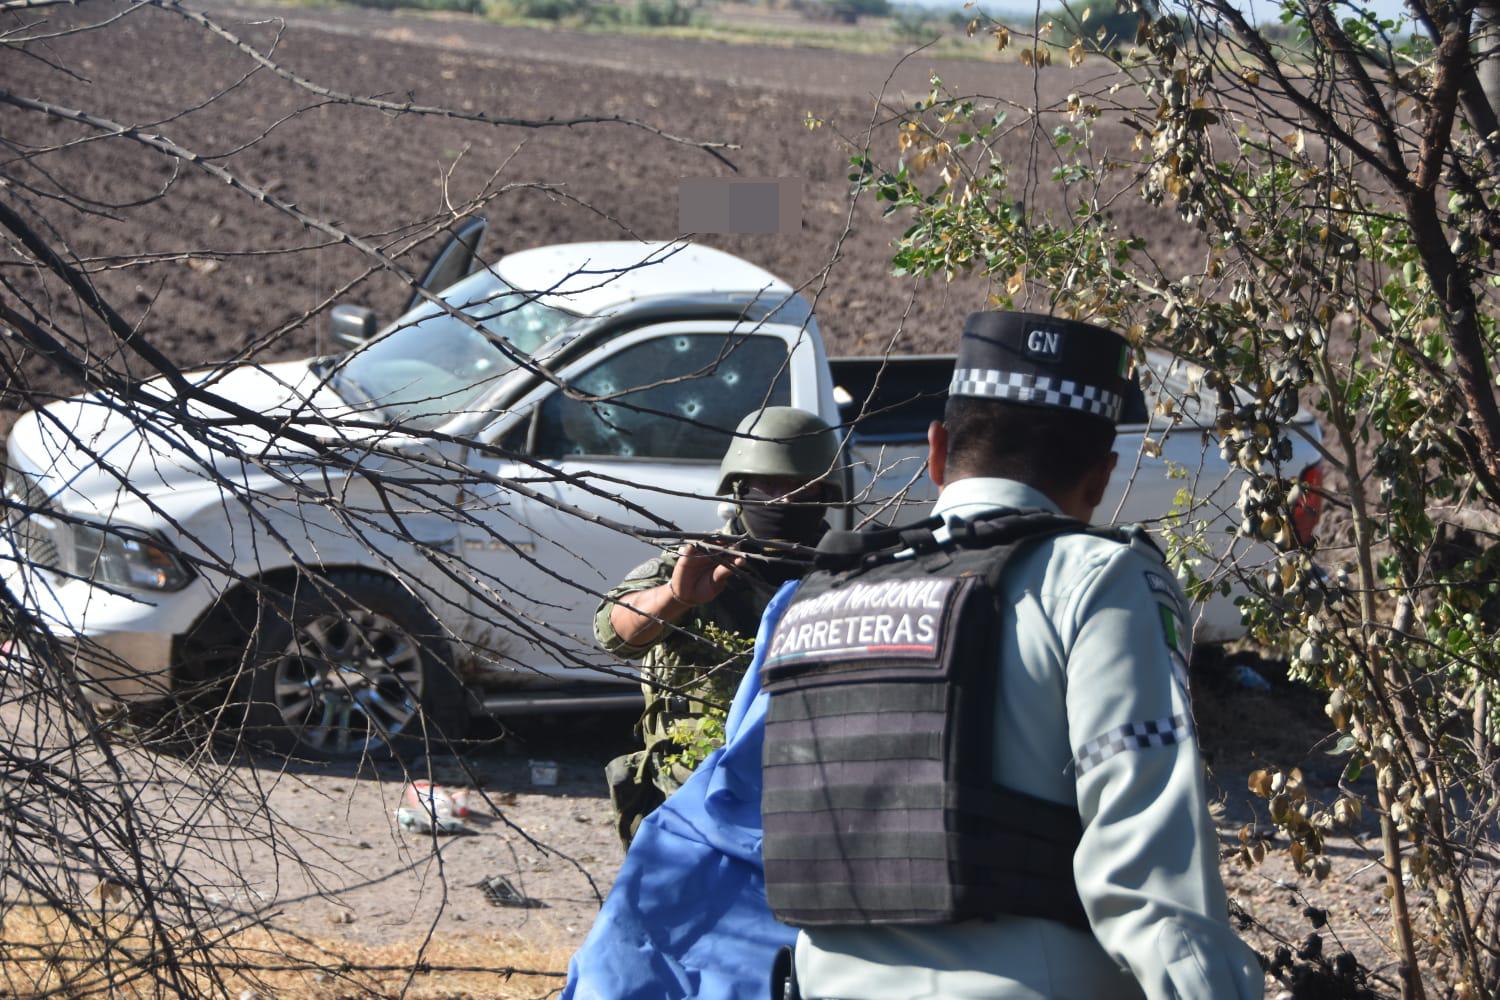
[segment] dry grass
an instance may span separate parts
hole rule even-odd
[[[560,990],[570,951],[560,946],[537,946],[509,934],[496,933],[459,940],[434,940],[423,950],[419,940],[379,946],[315,938],[259,926],[218,936],[185,957],[183,979],[173,980],[152,966],[162,951],[150,949],[138,917],[118,911],[72,918],[51,907],[13,906],[0,919],[0,997],[151,997],[186,992],[205,996],[299,998],[391,997],[498,998],[513,1000],[551,997]]]

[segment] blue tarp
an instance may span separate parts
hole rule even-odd
[[[563,1000],[668,1000],[691,997],[706,1000],[762,1000],[769,995],[769,975],[776,950],[794,942],[796,931],[775,921],[766,903],[761,855],[761,759],[767,698],[759,689],[759,672],[770,624],[776,621],[797,587],[789,582],[772,600],[757,637],[754,661],[741,684],[726,721],[726,744],[702,763],[687,783],[640,824],[618,877],[581,949],[572,957]]]

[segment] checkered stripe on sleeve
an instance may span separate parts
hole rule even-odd
[[[950,395],[991,397],[1011,401],[1041,404],[1076,409],[1112,420],[1117,420],[1123,399],[1117,394],[1101,388],[1069,380],[1018,372],[1006,372],[990,369],[961,369],[955,369],[950,387]]]
[[[1122,752],[1168,746],[1188,741],[1193,733],[1187,716],[1179,714],[1169,718],[1130,723],[1107,732],[1083,745],[1076,753],[1077,776],[1081,776],[1097,765]]]

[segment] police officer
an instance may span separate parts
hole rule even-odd
[[[642,563],[606,594],[593,619],[597,642],[615,656],[641,662],[646,707],[638,727],[645,749],[613,760],[605,769],[620,835],[627,848],[641,819],[683,783],[692,771],[667,759],[683,749],[670,738],[674,725],[701,719],[705,705],[695,694],[719,705],[729,705],[749,658],[704,636],[714,630],[752,642],[765,607],[781,584],[804,573],[809,564],[786,549],[756,558],[731,555],[723,549],[690,544]],[[838,437],[817,415],[790,407],[773,405],[743,418],[721,463],[717,492],[732,499],[733,512],[723,530],[727,549],[735,538],[814,547],[824,534],[826,504],[844,499]]]
[[[930,530],[906,533],[888,557],[857,556],[852,569],[809,576],[773,627],[760,674],[770,695],[766,732],[763,807],[767,894],[776,916],[801,928],[793,959],[800,997],[875,1000],[926,998],[1260,998],[1263,976],[1254,955],[1231,930],[1188,695],[1186,603],[1172,573],[1145,534],[1086,528],[1111,479],[1116,421],[1128,386],[1129,346],[1110,330],[1044,315],[988,312],[968,317],[943,419],[929,429],[929,471],[941,490]]]

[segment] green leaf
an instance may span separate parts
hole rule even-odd
[[[1336,743],[1334,747],[1326,752],[1329,755],[1334,756],[1343,755],[1352,752],[1357,746],[1357,742],[1351,734],[1343,734]]]

